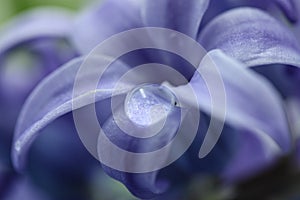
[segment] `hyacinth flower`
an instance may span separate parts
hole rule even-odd
[[[47,188],[53,193],[51,186],[55,185],[63,190],[67,190],[64,185],[72,185],[71,180],[67,184],[61,181],[72,175],[73,181],[84,175],[78,167],[71,171],[67,165],[72,163],[62,161],[55,165],[49,157],[54,156],[55,160],[60,158],[60,154],[63,158],[70,156],[66,150],[62,155],[61,150],[67,144],[72,151],[85,155],[85,150],[80,144],[80,140],[73,136],[74,129],[65,128],[62,132],[58,131],[57,127],[71,127],[72,119],[66,119],[62,122],[51,127],[45,135],[33,149],[33,155],[31,165],[31,170],[27,171],[29,175],[23,177],[16,174],[12,168],[10,160],[10,152],[14,129],[15,124],[21,108],[27,97],[35,86],[45,77],[64,63],[72,59],[78,55],[77,51],[73,48],[68,39],[69,34],[73,23],[73,14],[69,11],[54,7],[52,8],[41,8],[29,11],[16,17],[5,25],[2,29],[0,35],[0,64],[1,68],[0,79],[0,100],[1,104],[0,109],[1,113],[0,126],[0,193],[1,199],[49,199],[48,195],[41,191],[43,187]],[[43,143],[49,143],[49,136],[55,144],[50,150],[43,151]],[[41,165],[44,165],[44,173],[40,173]],[[37,183],[42,186],[41,188],[36,187]],[[51,178],[45,179],[51,173]],[[47,157],[47,164],[45,161],[44,157]],[[38,182],[41,181],[44,185]]]
[[[135,195],[140,198],[153,198],[165,192],[172,181],[183,185],[188,178],[196,173],[209,173],[221,177],[224,182],[231,183],[249,176],[264,168],[277,158],[290,152],[292,147],[291,136],[284,110],[282,98],[272,83],[251,68],[268,65],[281,64],[298,67],[300,59],[298,42],[292,32],[280,22],[262,10],[255,8],[243,7],[229,10],[215,17],[199,30],[201,20],[208,7],[209,1],[175,1],[165,0],[160,2],[152,1],[126,1],[126,7],[123,6],[124,1],[111,0],[103,3],[100,10],[94,9],[88,11],[79,17],[73,33],[72,40],[77,48],[83,55],[87,54],[102,41],[117,33],[139,27],[161,27],[178,31],[190,37],[204,46],[208,53],[204,58],[200,57],[198,65],[200,69],[210,65],[210,59],[215,64],[222,78],[226,94],[226,124],[219,141],[209,155],[202,159],[198,159],[198,148],[204,139],[203,131],[207,128],[208,122],[202,122],[194,142],[185,154],[179,160],[162,170],[145,173],[135,173],[125,172],[103,165],[104,171],[114,178],[120,181]],[[118,62],[114,62],[97,86],[97,90],[90,93],[96,93],[97,101],[96,105],[102,127],[105,131],[107,136],[122,148],[138,153],[148,150],[153,151],[169,142],[177,131],[176,114],[181,107],[167,101],[170,119],[165,125],[167,131],[161,136],[151,141],[145,142],[126,136],[118,127],[111,115],[109,102],[116,82],[135,65],[149,63],[162,62],[173,67],[186,77],[190,82],[186,85],[179,85],[169,88],[174,91],[189,104],[189,99],[185,92],[188,85],[194,89],[204,120],[210,115],[210,97],[201,76],[185,62],[179,59],[175,55],[160,51],[156,52],[148,49],[136,53],[130,58],[123,58]],[[17,124],[12,151],[14,166],[21,171],[25,166],[27,153],[31,144],[39,133],[50,123],[73,110],[72,103],[74,99],[72,95],[77,72],[85,61],[85,57],[74,60],[64,65],[40,83],[27,100]],[[146,98],[137,96],[133,103],[143,104],[143,98],[157,100],[157,96],[165,96],[160,93],[168,93],[168,89],[157,84],[145,86],[136,91],[146,90]],[[143,125],[147,125],[147,116],[143,115],[151,104],[131,112],[132,120]],[[276,1],[292,19],[292,1]],[[92,68],[96,70],[86,74],[82,81],[86,82],[93,77],[98,68]],[[124,165],[128,164],[125,158],[119,162]],[[76,109],[85,109],[87,102]],[[155,35],[149,35],[155,42]],[[140,160],[136,160],[134,165],[138,165]],[[124,82],[124,86],[131,83]],[[143,112],[136,112],[144,108]],[[90,131],[87,125],[86,132]],[[218,114],[215,118],[221,118]],[[161,176],[168,181],[162,180]],[[126,91],[125,95],[131,91]],[[173,173],[177,173],[175,178]],[[157,102],[161,104],[166,102]]]

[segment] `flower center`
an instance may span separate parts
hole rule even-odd
[[[127,95],[125,102],[125,111],[127,115],[131,121],[138,125],[144,126],[148,126],[156,123],[166,119],[172,108],[177,105],[176,98],[170,90],[166,87],[161,85],[155,84],[146,84],[136,88],[129,93]]]

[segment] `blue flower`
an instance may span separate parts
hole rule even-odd
[[[273,64],[289,65],[298,70],[300,59],[300,47],[297,40],[288,27],[261,9],[250,7],[242,7],[234,8],[236,5],[226,1],[219,7],[212,0],[210,8],[208,0],[164,0],[160,1],[108,0],[100,6],[89,9],[79,16],[71,33],[72,43],[82,55],[86,55],[99,44],[114,34],[140,27],[163,27],[185,34],[203,45],[208,52],[202,59],[200,55],[194,59],[198,61],[198,68],[209,71],[211,59],[222,77],[226,96],[226,123],[220,139],[210,154],[205,159],[198,159],[198,148],[205,139],[204,131],[208,128],[211,111],[211,98],[203,78],[190,66],[185,61],[170,53],[148,49],[136,52],[113,63],[97,86],[97,90],[91,90],[90,93],[96,95],[99,120],[107,136],[121,148],[137,153],[147,151],[153,151],[170,142],[177,130],[176,112],[182,108],[171,105],[167,97],[168,114],[171,120],[166,123],[161,136],[144,141],[125,135],[111,115],[110,102],[115,83],[134,66],[147,63],[161,63],[175,67],[190,83],[172,87],[187,104],[191,104],[189,95],[184,95],[190,85],[196,93],[198,103],[202,111],[200,115],[206,120],[200,122],[196,139],[184,155],[174,163],[162,170],[145,173],[132,173],[114,169],[103,164],[104,171],[112,177],[122,182],[137,197],[147,199],[153,198],[165,192],[170,184],[184,185],[189,178],[197,173],[208,174],[221,177],[224,183],[232,183],[248,177],[265,168],[279,157],[290,152],[292,146],[290,133],[281,95],[275,87],[264,77],[264,73],[259,71],[260,66],[268,66],[274,68]],[[31,94],[24,105],[17,124],[12,152],[14,165],[19,171],[25,167],[26,157],[30,146],[39,133],[52,122],[72,111],[74,82],[82,64],[86,61],[84,57],[79,57],[62,66],[42,81]],[[147,96],[137,98],[139,109],[147,113],[148,106],[161,105],[161,96],[165,97],[159,91],[165,90],[157,85],[152,86],[156,89],[137,88],[137,91],[146,90]],[[291,21],[297,21],[292,1],[277,0],[276,2]],[[147,115],[135,110],[131,119],[137,123],[148,124]],[[253,5],[265,9],[273,2],[246,1],[245,5]],[[85,83],[94,77],[95,73],[87,73],[82,81]],[[134,159],[131,164],[138,166],[143,161]],[[128,165],[125,157],[118,162],[122,165]],[[212,117],[222,121],[222,115],[218,113]],[[232,8],[224,13],[221,6]],[[75,109],[86,109],[86,103]],[[155,42],[156,36],[150,34],[150,38]],[[140,100],[153,101],[151,105]],[[203,16],[206,21],[201,24]],[[105,154],[110,155],[109,148]],[[89,132],[88,125],[85,130]]]

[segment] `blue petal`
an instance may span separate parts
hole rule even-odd
[[[208,50],[219,48],[229,55],[243,62],[248,66],[254,66],[278,63],[299,66],[300,60],[300,47],[297,40],[291,32],[283,25],[278,21],[264,12],[260,10],[252,8],[238,8],[226,12],[218,16],[207,25],[200,34],[198,41]]]
[[[80,139],[76,133],[76,130],[73,122],[72,113],[68,113],[67,115],[56,120],[43,129],[31,147],[30,151],[30,155],[28,158],[28,167],[26,171],[26,175],[31,177],[37,185],[41,187],[48,192],[56,199],[84,199],[84,192],[78,189],[78,187],[89,184],[91,170],[101,170],[101,167],[98,161],[91,156],[83,145]],[[81,165],[77,163],[85,163]]]
[[[87,54],[100,43],[111,36],[117,33],[122,32],[134,28],[141,27],[142,25],[140,16],[140,12],[139,1],[131,0],[106,0],[99,5],[94,6],[88,9],[78,16],[74,29],[72,32],[72,39],[75,45],[82,54]]]
[[[72,101],[80,101],[88,96],[92,96],[96,95],[96,101],[102,100],[111,96],[113,91],[114,83],[118,80],[119,76],[126,72],[128,68],[125,64],[116,63],[117,66],[108,71],[99,84],[98,89],[85,93],[72,99],[73,85],[78,71],[84,59],[82,57],[71,61],[54,72],[44,79],[34,90],[26,101],[18,120],[15,131],[12,153],[13,161],[14,166],[19,170],[23,170],[26,159],[26,155],[31,144],[42,129],[54,120],[72,110]],[[96,59],[93,67],[88,73],[81,76],[79,76],[81,81],[88,80],[95,75],[101,65]],[[91,103],[93,103],[84,101],[81,106],[84,106]]]
[[[151,26],[162,27],[172,29],[186,34],[193,38],[196,38],[202,17],[207,9],[210,0],[191,0],[187,1],[183,0],[162,0],[160,1],[154,0],[150,1],[146,1],[142,9],[142,15],[144,22],[146,26]]]
[[[203,115],[201,118],[201,123],[196,137],[194,142],[184,156],[184,159],[189,159],[184,164],[189,167],[185,170],[192,175],[194,173],[203,173],[215,175],[219,176],[224,170],[227,165],[237,150],[237,144],[239,141],[237,134],[238,130],[225,124],[219,139],[215,146],[208,155],[203,158],[199,159],[198,155],[199,155],[200,144],[202,144],[206,135],[205,134],[209,126],[209,116]]]

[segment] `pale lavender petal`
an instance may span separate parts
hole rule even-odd
[[[74,29],[72,32],[72,39],[75,45],[82,54],[87,54],[100,43],[111,36],[118,33],[134,28],[141,27],[142,25],[140,16],[140,12],[139,1],[133,0],[105,0],[99,5],[95,5],[87,9],[81,14],[77,18]]]
[[[289,134],[287,123],[280,98],[277,92],[269,82],[259,75],[247,68],[242,64],[232,59],[219,50],[215,50],[210,52],[203,60],[198,69],[210,72],[211,79],[219,74],[210,71],[211,67],[216,66],[223,80],[226,96],[226,123],[230,126],[238,130],[236,135],[242,140],[237,142],[247,148],[246,153],[242,155],[251,161],[252,156],[257,157],[258,166],[266,165],[269,161],[283,153],[288,152],[291,147],[291,137]],[[196,73],[190,83],[196,92],[198,99],[200,108],[209,115],[211,111],[211,98],[204,81],[198,73]],[[184,92],[186,86],[182,86],[176,89],[178,94],[184,96],[187,102],[189,102],[188,96]],[[245,168],[241,167],[241,169],[236,169],[236,175],[242,172],[250,171],[254,168]],[[222,89],[216,88],[215,92],[220,93]],[[214,117],[222,119],[218,113]],[[258,156],[256,150],[261,152]],[[251,151],[252,147],[256,151]],[[248,136],[244,134],[253,134]],[[257,145],[250,145],[252,143]]]
[[[114,84],[128,68],[127,66],[121,63],[117,62],[115,67],[110,67],[103,78],[100,82],[97,89],[77,96],[73,98],[72,96],[74,81],[79,79],[85,85],[85,81],[90,80],[96,73],[101,65],[95,58],[92,69],[87,73],[81,76],[76,77],[78,71],[84,59],[82,57],[71,61],[54,72],[44,79],[35,89],[31,94],[24,105],[16,126],[12,151],[13,161],[15,167],[20,170],[23,168],[26,160],[26,155],[31,144],[42,129],[54,120],[63,115],[69,112],[73,109],[72,106],[73,101],[79,101],[87,96],[95,96],[97,102],[103,99],[108,98],[112,95]],[[84,106],[94,102],[88,102],[84,101],[80,106]]]
[[[279,63],[297,66],[300,67],[300,47],[297,40],[287,27],[286,27],[278,21],[263,11],[253,8],[238,8],[226,12],[218,16],[207,25],[200,34],[198,41],[208,50],[215,49],[217,48],[222,50],[227,54],[243,62],[248,66],[253,66]]]
[[[203,18],[203,23],[202,21],[201,27],[202,27],[208,23],[216,16],[221,13],[227,11],[225,10],[233,9],[239,7],[253,7],[262,9],[273,15],[275,17],[281,17],[280,11],[282,11],[284,15],[285,16],[292,22],[296,22],[298,19],[298,10],[294,1],[295,0],[263,0],[265,1],[259,0],[221,0],[223,1],[215,0],[211,0],[208,9]],[[279,7],[279,9],[276,8]]]
[[[162,27],[172,29],[186,34],[191,37],[196,38],[202,17],[204,14],[209,4],[209,0],[188,0],[190,1],[182,0],[153,0],[149,1],[145,1],[145,5],[143,5],[142,10],[142,15],[145,26],[149,26]]]

